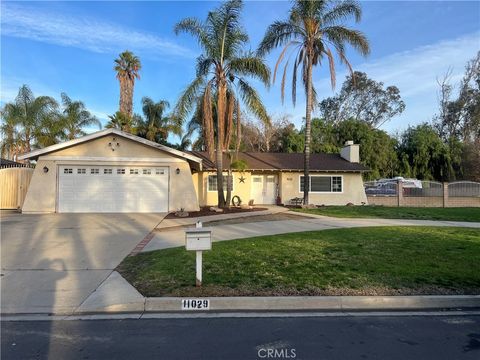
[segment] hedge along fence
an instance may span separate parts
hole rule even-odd
[[[393,189],[391,190],[382,190],[379,186],[380,183],[370,182],[364,184],[369,205],[417,207],[480,207],[480,183],[468,181],[461,181],[449,183],[443,183],[432,181],[422,181],[422,187],[404,187],[403,182],[395,182],[395,187],[390,182],[388,186],[382,185],[385,189]]]
[[[0,209],[21,209],[34,171],[34,169],[26,167],[12,167],[8,168],[0,169]]]

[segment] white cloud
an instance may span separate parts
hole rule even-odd
[[[69,16],[58,13],[41,11],[28,7],[15,5],[4,2],[2,6],[2,36],[8,36],[22,38],[64,46],[74,47],[100,53],[114,53],[128,48],[134,51],[141,51],[160,56],[171,55],[185,57],[193,57],[191,51],[175,43],[152,34],[123,27],[117,24],[105,22],[94,18],[77,16]]]

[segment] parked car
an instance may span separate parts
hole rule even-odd
[[[368,195],[396,195],[397,193],[397,184],[394,182],[380,182],[382,183],[377,183],[376,186],[370,186],[365,188],[365,193]]]

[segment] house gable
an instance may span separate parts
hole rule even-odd
[[[94,160],[123,160],[154,159],[172,161],[172,160],[185,161],[184,159],[162,150],[151,147],[116,134],[111,134],[58,150],[41,156],[42,159],[55,159],[68,158],[73,159],[78,158]]]
[[[39,156],[53,153],[61,150],[78,146],[84,143],[93,141],[93,140],[109,136],[113,139],[119,137],[130,140],[133,142],[144,145],[157,151],[158,150],[189,161],[189,162],[198,164],[198,168],[201,169],[202,159],[191,154],[177,150],[155,142],[147,140],[131,134],[115,129],[106,129],[104,130],[62,143],[53,145],[45,148],[32,151],[29,153],[19,156],[19,160],[31,159],[36,160]],[[110,151],[113,152],[121,147],[117,145],[118,141],[110,141],[106,143]]]

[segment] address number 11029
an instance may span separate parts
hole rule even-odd
[[[209,310],[210,308],[210,304],[209,299],[183,299],[182,302],[182,310]]]

